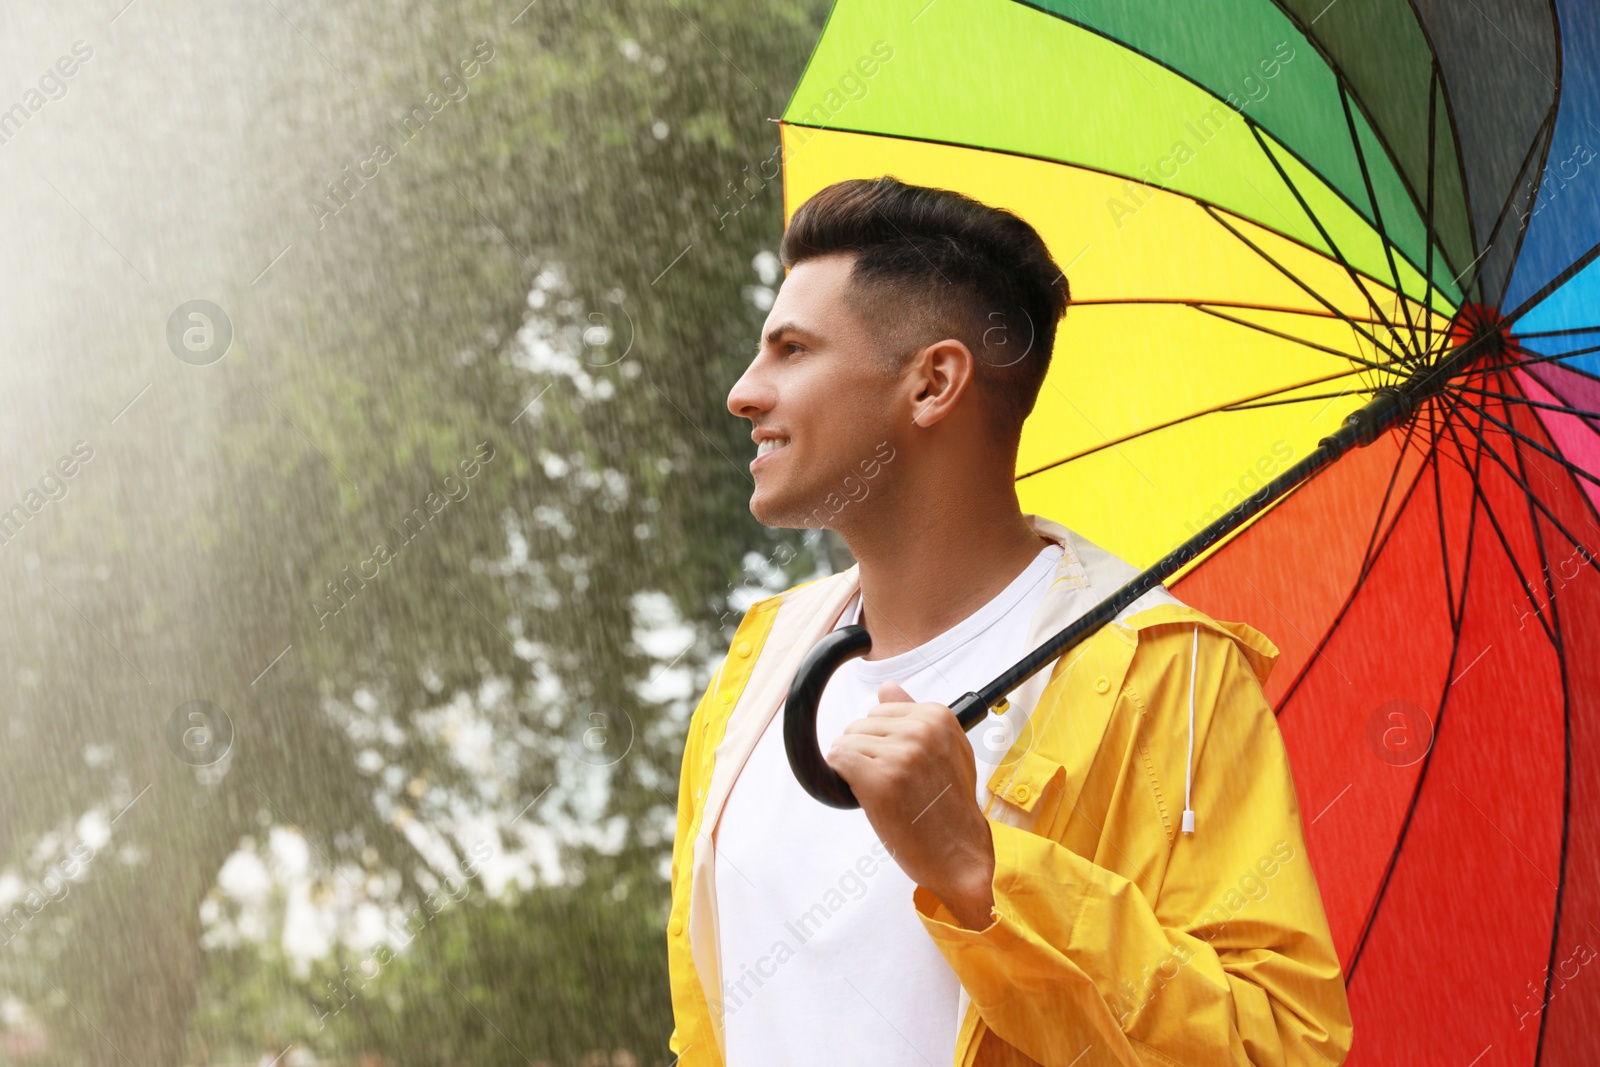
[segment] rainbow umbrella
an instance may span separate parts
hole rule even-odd
[[[1445,367],[1447,380],[1394,426],[1273,501],[1188,563],[1168,585],[1190,605],[1265,630],[1283,652],[1267,689],[1294,767],[1303,823],[1347,980],[1356,1031],[1351,1063],[1561,1064],[1586,1062],[1600,1008],[1600,524],[1600,159],[1600,8],[1574,0],[1311,0],[1039,0],[837,0],[781,123],[787,213],[833,181],[882,175],[960,191],[1029,220],[1067,271],[1075,300],[1059,331],[1051,372],[1022,439],[1017,477],[1024,508],[1056,519],[1132,563],[1149,567],[1307,457],[1381,389]]]

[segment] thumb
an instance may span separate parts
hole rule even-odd
[[[878,699],[880,703],[912,703],[916,702],[899,683],[892,681],[887,681],[880,684],[878,692]]]

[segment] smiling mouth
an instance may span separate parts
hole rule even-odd
[[[787,446],[791,441],[787,438],[779,438],[775,439],[765,439],[758,444],[757,453],[757,458],[765,456],[783,447]]]

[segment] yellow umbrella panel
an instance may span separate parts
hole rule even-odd
[[[1394,375],[1382,368],[1400,348],[1386,323],[1423,322],[1422,306],[1299,241],[1182,194],[1086,168],[980,149],[850,132],[803,128],[783,124],[786,217],[817,191],[839,180],[889,175],[908,183],[949,188],[1015,213],[1037,229],[1068,276],[1074,301],[1058,330],[1050,371],[1018,451],[1019,494],[1025,509],[1057,519],[1137,566],[1151,564],[1303,456]],[[1443,338],[1448,320],[1435,312],[1431,329]],[[1314,229],[1302,214],[1298,229]]]

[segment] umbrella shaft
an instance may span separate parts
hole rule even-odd
[[[1116,617],[1123,610],[1279,498],[1340,458],[1347,450],[1368,444],[1405,414],[1402,403],[1393,396],[1381,396],[1347,417],[1342,428],[1322,440],[1316,449],[1210,525],[1165,556],[1031,652],[975,694],[968,694],[951,707],[967,730],[1023,682]]]
[[[1448,356],[1400,384],[1380,387],[1370,402],[1347,416],[1338,431],[1320,440],[1316,450],[1167,555],[1033,651],[976,693],[968,693],[951,705],[964,729],[971,729],[990,709],[1003,703],[1009,692],[1117,616],[1120,612],[1290,490],[1317,474],[1353,448],[1366,446],[1409,417],[1425,398],[1441,393],[1449,379],[1498,342],[1497,330],[1485,330],[1450,352]]]

